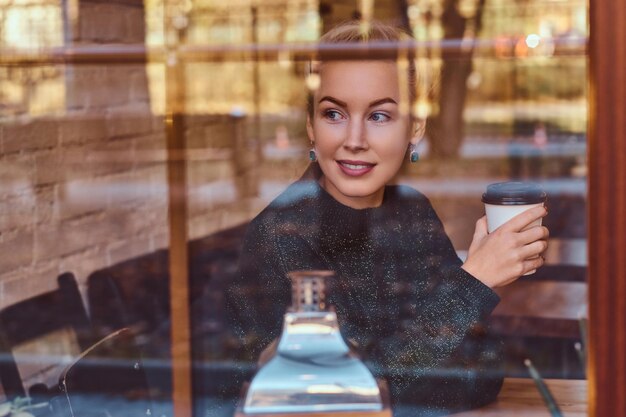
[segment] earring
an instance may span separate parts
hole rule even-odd
[[[415,163],[419,161],[419,154],[417,150],[417,146],[413,145],[411,145],[410,148],[409,158],[411,163]]]
[[[309,158],[311,162],[316,162],[317,160],[317,156],[314,148],[311,148],[309,151]]]

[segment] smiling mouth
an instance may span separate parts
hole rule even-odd
[[[352,176],[358,176],[363,175],[369,172],[374,168],[376,164],[360,161],[340,160],[336,161],[338,165],[345,174]]]
[[[366,164],[354,164],[343,162],[340,161],[339,163],[344,166],[350,169],[354,169],[355,170],[368,168],[374,165]]]

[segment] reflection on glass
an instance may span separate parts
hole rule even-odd
[[[415,114],[428,118],[426,138],[419,146],[420,163],[403,169],[396,180],[428,195],[461,259],[467,255],[474,221],[484,213],[480,197],[488,184],[508,180],[537,181],[547,190],[550,213],[545,221],[552,233],[544,267],[507,289],[497,290],[501,300],[489,324],[504,343],[504,377],[530,377],[522,362],[528,357],[546,380],[558,379],[564,389],[584,377],[585,336],[586,304],[586,177],[587,71],[584,47],[587,35],[587,1],[573,0],[515,2],[511,0],[473,1],[408,0],[404,11],[383,1],[343,5],[311,0],[264,2],[237,0],[222,4],[202,0],[180,2],[181,12],[188,21],[187,45],[200,48],[284,47],[272,60],[257,59],[251,49],[234,61],[186,62],[185,122],[188,164],[187,181],[188,217],[193,340],[198,368],[220,378],[199,378],[197,398],[226,409],[238,398],[243,380],[252,376],[257,361],[239,345],[227,316],[224,295],[237,275],[238,253],[248,222],[305,170],[310,145],[306,130],[306,95],[320,86],[317,74],[307,74],[305,59],[288,48],[315,41],[338,22],[354,18],[398,21],[423,43],[414,52],[420,75]],[[158,369],[167,369],[170,353],[167,202],[167,155],[162,116],[166,107],[164,63],[152,59],[148,64],[0,65],[0,309],[56,287],[56,277],[65,270],[75,271],[94,326],[103,334],[129,323],[138,332],[137,340]],[[143,44],[158,48],[164,44],[163,1],[117,3],[34,0],[0,2],[0,49]],[[42,373],[53,359],[38,352],[36,367],[21,376]],[[55,334],[41,343],[74,354],[74,344],[56,343]],[[167,398],[169,388],[162,374],[153,381]],[[328,385],[321,384],[309,391],[335,393]],[[256,292],[243,288],[241,295],[253,300]],[[43,382],[54,386],[53,374]],[[33,383],[24,377],[24,389]]]
[[[56,382],[60,371],[72,362],[80,353],[80,347],[75,334],[72,329],[66,328],[45,335],[35,340],[31,340],[13,348],[13,354],[21,377],[25,384],[31,386],[35,384],[45,384],[52,387]]]

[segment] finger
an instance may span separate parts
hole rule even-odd
[[[545,261],[545,259],[541,256],[537,256],[539,257],[528,259],[526,259],[523,263],[524,274],[525,273],[527,273],[536,269],[544,265]]]
[[[548,247],[547,241],[543,240],[538,240],[523,247],[520,252],[520,257],[523,259],[533,258],[544,252]]]
[[[481,218],[477,220],[475,227],[474,236],[476,238],[481,238],[488,235],[488,231],[487,222],[486,216],[482,216]]]
[[[520,240],[523,244],[528,244],[538,240],[548,240],[549,236],[549,230],[544,226],[535,226],[519,232],[519,236]]]
[[[547,214],[547,209],[542,206],[537,206],[523,212],[514,217],[510,220],[501,226],[501,229],[509,231],[519,232],[527,226],[534,222],[543,217]]]

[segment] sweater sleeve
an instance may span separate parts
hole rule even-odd
[[[390,383],[392,396],[396,401],[416,403],[428,409],[450,410],[477,407],[495,400],[502,384],[501,365],[501,343],[487,332],[486,319],[500,299],[492,290],[461,268],[461,262],[432,207],[428,204],[420,229],[428,256],[424,256],[420,263],[414,264],[414,281],[418,280],[417,275],[428,276],[428,291],[408,297],[408,302],[413,313],[402,321],[397,331],[379,343],[377,353]]]

